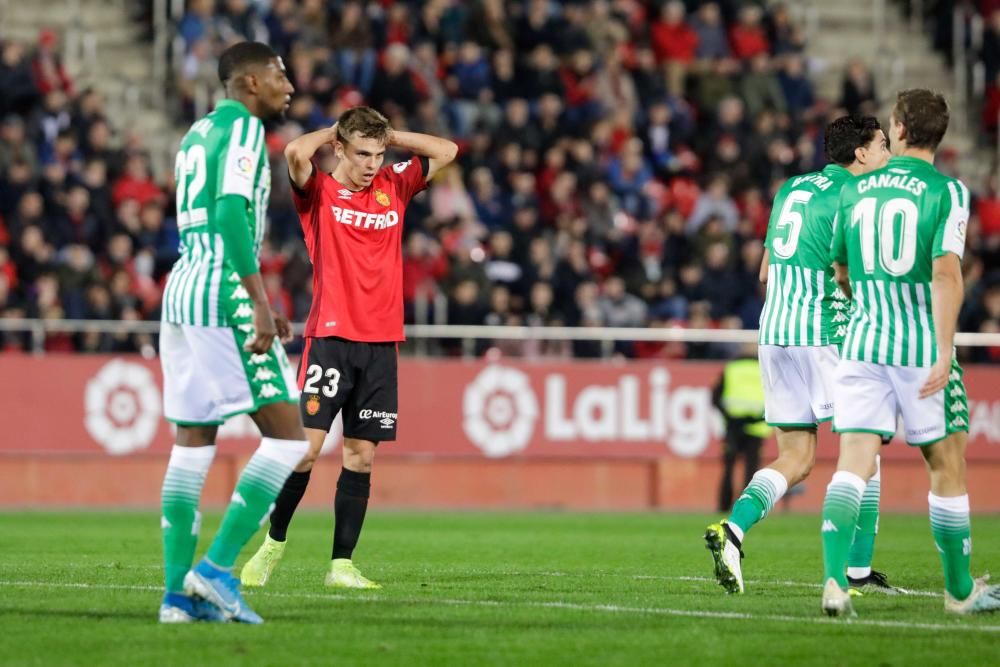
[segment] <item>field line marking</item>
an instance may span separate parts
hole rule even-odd
[[[1000,625],[967,625],[960,623],[947,624],[870,619],[853,619],[849,621],[840,621],[819,616],[801,616],[677,609],[660,607],[636,607],[606,604],[590,604],[553,601],[518,601],[478,600],[447,598],[386,598],[368,595],[323,594],[307,593],[284,593],[260,591],[253,593],[252,597],[258,596],[280,598],[441,605],[451,606],[506,607],[519,607],[567,610],[621,614],[652,615],[695,618],[762,621],[782,623],[839,625],[844,623],[848,625],[909,630],[961,631],[987,633],[1000,633]],[[120,590],[136,592],[160,592],[163,588],[148,585],[96,584],[81,582],[57,582],[0,580],[0,586],[108,590]]]

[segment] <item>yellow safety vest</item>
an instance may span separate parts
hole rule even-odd
[[[764,392],[761,380],[759,363],[757,359],[748,358],[734,360],[727,363],[724,369],[724,386],[721,401],[727,413],[734,417],[746,417],[760,415],[764,413]],[[768,437],[773,430],[762,420],[747,425],[744,430],[749,435],[762,438]]]

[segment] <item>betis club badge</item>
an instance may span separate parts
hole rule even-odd
[[[313,416],[317,414],[320,408],[320,401],[318,395],[313,395],[309,397],[306,403],[306,411],[308,415]]]

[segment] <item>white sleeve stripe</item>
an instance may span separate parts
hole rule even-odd
[[[227,149],[227,153],[235,147],[239,147],[241,138],[243,132],[244,120],[243,118],[239,118],[234,123],[231,129],[230,140]]]
[[[259,131],[261,128],[259,119],[250,116],[245,139],[242,143],[243,146],[251,150],[255,150]]]
[[[942,241],[942,250],[956,254],[961,259],[964,255],[965,239],[966,233],[965,229],[969,216],[969,200],[967,187],[959,181],[949,181],[948,186],[951,198],[951,206],[948,217],[945,222],[945,226]]]
[[[264,133],[264,129],[261,123],[259,121],[257,124],[257,128],[251,148],[254,152],[260,151],[263,145]]]

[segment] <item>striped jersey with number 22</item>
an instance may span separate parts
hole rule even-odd
[[[893,366],[929,367],[938,359],[932,312],[931,283],[934,260],[948,253],[963,257],[969,210],[969,191],[960,181],[942,174],[927,161],[912,157],[898,156],[890,159],[885,168],[854,179],[842,189],[832,251],[832,261],[848,266],[854,306],[841,358]]]
[[[194,123],[183,139],[175,163],[177,221],[180,238],[180,256],[167,280],[162,307],[162,320],[166,322],[209,327],[233,326],[235,320],[244,320],[252,314],[252,305],[227,255],[220,229],[227,224],[243,224],[235,221],[215,219],[215,201],[225,195],[237,195],[247,200],[255,255],[259,255],[261,243],[264,235],[271,180],[261,121],[250,114],[245,106],[233,100],[223,100],[211,114]]]
[[[839,343],[846,331],[849,303],[834,282],[829,253],[837,204],[842,186],[852,176],[845,168],[831,163],[821,171],[794,177],[785,182],[776,195],[765,242],[769,258],[766,298],[760,321],[758,343],[766,345],[795,346],[823,346]]]

